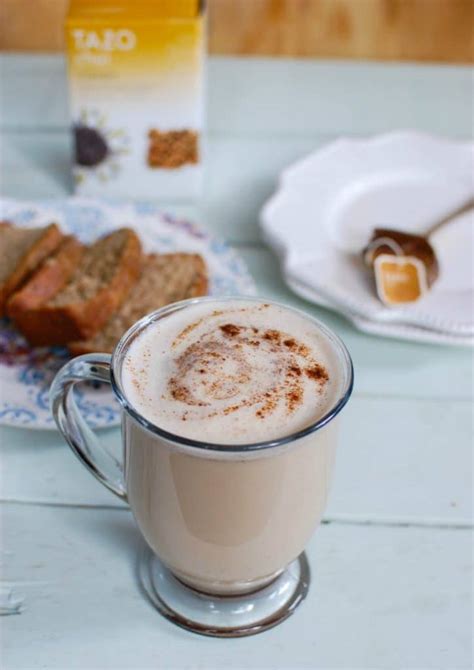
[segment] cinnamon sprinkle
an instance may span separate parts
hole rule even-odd
[[[187,401],[189,394],[189,389],[186,387],[179,384],[175,378],[170,379],[170,391],[173,398],[180,401],[185,402]]]
[[[229,337],[234,337],[240,333],[242,329],[238,326],[230,323],[220,326],[220,330],[221,330],[223,334]]]
[[[329,377],[328,373],[324,367],[316,363],[311,367],[305,369],[305,373],[308,378],[312,379],[321,383],[328,381]]]
[[[291,365],[288,370],[288,374],[291,376],[301,376],[301,369],[299,366],[295,365]]]
[[[271,341],[277,344],[280,344],[281,340],[281,335],[280,331],[272,329],[268,329],[270,330],[266,330],[263,336],[265,340]]]
[[[302,401],[302,392],[299,387],[295,387],[290,391],[286,394],[288,407],[289,411],[294,411],[295,407]]]

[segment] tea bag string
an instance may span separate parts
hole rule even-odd
[[[405,256],[404,252],[402,248],[396,241],[389,237],[383,236],[376,239],[369,243],[366,249],[365,254],[366,258],[370,253],[370,252],[375,250],[382,246],[386,246],[390,248],[396,256]]]

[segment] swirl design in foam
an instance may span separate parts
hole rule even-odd
[[[179,342],[186,347],[175,361],[175,373],[169,380],[168,386],[171,397],[190,408],[200,407],[200,417],[208,417],[235,412],[244,407],[255,408],[255,416],[263,419],[284,403],[288,414],[292,413],[302,404],[304,397],[303,375],[312,380],[320,391],[329,379],[326,369],[311,356],[308,347],[286,333],[275,329],[264,329],[232,323],[216,324],[212,322],[197,340],[188,345],[185,337],[195,329],[189,327],[175,339],[174,346]],[[186,420],[190,410],[186,409],[183,415]]]
[[[220,310],[217,302],[192,306],[151,325],[131,345],[124,364],[124,384],[127,395],[137,410],[152,422],[170,432],[195,439],[228,444],[273,439],[297,430],[315,421],[327,411],[333,386],[334,359],[315,325],[303,316],[279,306],[253,302],[232,302]]]

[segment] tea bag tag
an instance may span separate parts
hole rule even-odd
[[[374,269],[377,293],[381,301],[387,305],[393,305],[414,302],[420,298],[427,290],[428,286],[426,266],[420,259],[413,256],[407,256],[388,254],[379,254],[374,261]]]

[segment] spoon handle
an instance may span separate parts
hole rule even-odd
[[[430,227],[425,233],[425,239],[431,237],[433,233],[446,224],[457,217],[465,213],[474,208],[474,198],[470,198],[469,200],[455,210],[444,217],[430,226]]]

